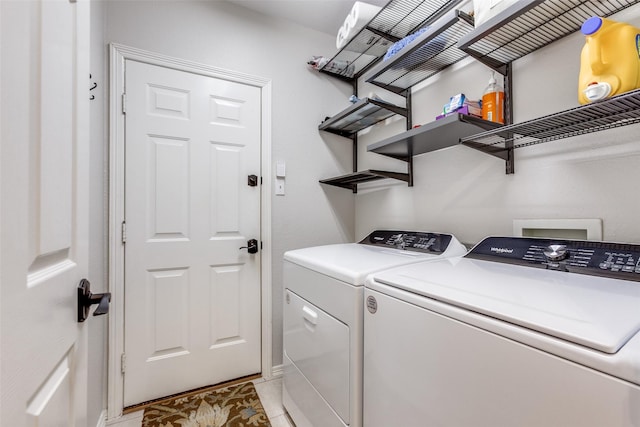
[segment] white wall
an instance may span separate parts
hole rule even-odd
[[[505,162],[462,145],[414,157],[414,187],[410,188],[405,184],[379,185],[356,195],[356,239],[376,228],[400,228],[450,232],[466,243],[475,243],[488,235],[512,235],[512,219],[531,218],[601,218],[603,222],[603,236],[605,240],[640,243],[640,229],[634,221],[640,216],[640,201],[634,189],[640,178],[640,126],[634,125],[622,128],[515,150],[515,175],[505,175]],[[514,62],[513,83],[515,123],[578,106],[577,83],[580,50],[584,44],[584,37],[577,33]],[[490,76],[490,69],[472,60],[465,60],[422,84],[413,93],[413,123],[418,124],[432,121],[452,95],[462,92],[472,99],[480,98]],[[406,170],[405,163],[366,152],[366,146],[404,129],[404,120],[395,120],[376,126],[360,137],[359,151],[362,169],[371,168]],[[640,6],[634,6],[612,18],[640,25]],[[380,95],[386,95],[382,89],[373,89]],[[372,90],[368,85],[362,91]]]
[[[225,2],[215,1],[122,1],[110,0],[106,2],[107,16],[106,43],[114,42],[146,50],[271,79],[272,83],[272,165],[277,161],[286,161],[286,196],[273,196],[272,204],[273,294],[273,365],[282,364],[282,254],[289,249],[322,244],[354,241],[354,200],[351,192],[319,185],[317,180],[351,172],[351,145],[342,138],[330,135],[321,135],[317,128],[322,119],[346,108],[351,86],[308,69],[306,62],[313,54],[330,54],[336,49],[334,37],[258,14]],[[273,185],[273,177],[264,177],[266,185]]]

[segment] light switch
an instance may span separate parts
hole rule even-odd
[[[278,195],[285,195],[285,180],[284,178],[276,177],[275,182],[275,194]]]
[[[284,161],[277,161],[276,164],[275,192],[276,195],[285,195],[285,180],[286,170]]]

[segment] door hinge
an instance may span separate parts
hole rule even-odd
[[[124,93],[123,92],[121,101],[122,105],[122,114],[126,114],[126,93]]]
[[[126,355],[127,354],[123,353],[121,355],[121,373],[124,374],[125,374],[126,366]]]
[[[127,239],[126,228],[126,223],[124,220],[121,225],[121,240],[122,244],[125,244]]]

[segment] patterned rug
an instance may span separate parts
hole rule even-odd
[[[177,397],[153,404],[146,408],[143,416],[142,427],[271,427],[253,384],[249,382],[216,390],[203,392],[187,396]]]

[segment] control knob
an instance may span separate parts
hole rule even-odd
[[[395,238],[393,242],[393,243],[397,249],[402,249],[404,250],[406,246],[406,243],[404,239],[405,235],[403,234],[398,234]]]
[[[548,260],[553,261],[560,261],[567,258],[569,255],[566,245],[553,244],[544,249],[543,253]]]

